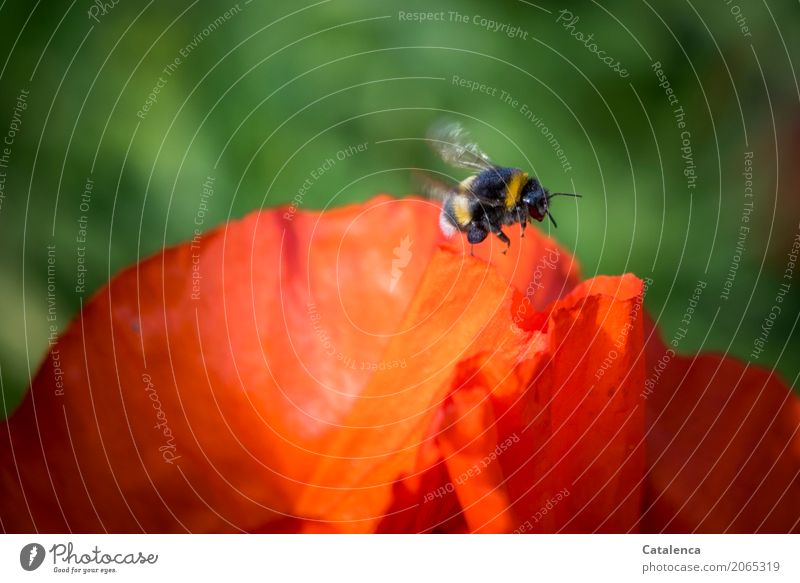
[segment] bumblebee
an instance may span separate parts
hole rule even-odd
[[[470,245],[481,243],[491,232],[506,245],[505,254],[512,243],[502,229],[505,225],[521,224],[522,238],[529,219],[541,222],[546,216],[558,227],[549,210],[550,200],[556,196],[581,197],[572,193],[550,193],[536,178],[517,168],[505,167],[494,164],[475,142],[471,141],[468,134],[460,124],[452,122],[434,126],[428,136],[429,143],[445,163],[456,167],[474,170],[474,174],[459,182],[450,184],[425,176],[424,186],[427,193],[443,202],[439,221],[442,232],[449,238],[459,231],[465,232]]]

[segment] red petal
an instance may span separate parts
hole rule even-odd
[[[538,532],[616,532],[625,531],[635,525],[639,515],[644,459],[642,443],[644,412],[637,398],[645,374],[642,354],[641,282],[633,276],[619,278],[598,278],[585,282],[553,307],[544,339],[546,343],[529,379],[518,395],[495,390],[495,412],[501,427],[500,440],[519,435],[520,442],[497,458],[508,478],[506,485],[522,530]]]
[[[641,281],[629,276],[621,278],[600,278],[587,282],[546,313],[528,313],[540,327],[527,332],[516,328],[508,318],[518,312],[522,300],[518,295],[511,311],[493,320],[486,330],[516,330],[511,336],[497,336],[484,345],[484,350],[462,360],[449,388],[453,394],[436,435],[448,474],[431,474],[420,460],[414,470],[425,475],[415,498],[406,490],[404,499],[424,510],[440,501],[452,509],[451,493],[455,493],[462,509],[463,526],[469,531],[506,532],[514,530],[530,531],[623,532],[635,527],[640,515],[645,460],[643,445],[644,413],[639,397],[644,375],[642,351]],[[429,523],[411,522],[406,530],[449,530],[463,528],[455,517],[428,512]],[[397,516],[391,522],[387,530],[397,530]],[[431,484],[432,476],[439,476],[439,483]]]
[[[503,452],[515,443],[510,438],[501,450],[497,432],[497,425],[491,405],[488,391],[475,388],[456,392],[452,397],[452,403],[443,422],[446,428],[438,437],[451,481],[460,503],[469,532],[511,532],[518,523],[511,509],[511,501],[505,486],[505,478],[499,464],[493,463],[492,453],[496,450]]]
[[[87,304],[81,316],[58,341],[58,364],[63,371],[63,394],[59,394],[53,358],[48,356],[23,403],[2,430],[0,479],[6,494],[0,500],[4,528],[14,531],[181,531],[256,529],[297,514],[297,499],[343,419],[381,361],[389,335],[394,334],[439,237],[435,230],[437,208],[422,200],[400,201],[381,196],[369,204],[329,212],[284,215],[285,209],[258,213],[202,236],[196,248],[189,244],[170,249],[120,274]],[[393,285],[393,262],[408,249],[396,250],[408,235],[412,255]],[[195,295],[193,274],[199,275],[199,295]]]
[[[800,400],[776,377],[756,367],[745,365],[734,359],[714,355],[690,357],[677,357],[658,341],[654,343],[648,385],[643,393],[648,403],[648,434],[649,484],[642,529],[649,532],[791,532],[800,527]]]
[[[513,291],[483,262],[446,251],[440,251],[435,255],[400,328],[400,332],[393,337],[384,356],[386,361],[408,363],[404,367],[377,371],[328,447],[329,457],[319,463],[313,481],[322,488],[308,490],[300,505],[304,512],[322,512],[333,520],[342,521],[342,529],[374,529],[391,501],[394,482],[401,476],[416,472],[420,451],[458,372],[460,362],[488,349],[504,345],[514,337],[509,317]],[[356,489],[340,489],[343,471],[358,485]],[[337,489],[333,494],[323,488]]]

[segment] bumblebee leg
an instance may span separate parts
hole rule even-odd
[[[526,217],[523,215],[522,211],[518,211],[518,218],[521,225],[521,238],[525,238],[525,230],[528,222]]]
[[[510,247],[510,240],[506,234],[502,230],[499,226],[494,232],[494,233],[502,242],[506,244],[506,249],[502,253],[505,255]]]

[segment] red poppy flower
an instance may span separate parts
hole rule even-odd
[[[424,200],[378,197],[368,203],[321,213],[281,209],[255,213],[146,260],[118,275],[97,294],[52,348],[24,400],[0,430],[0,517],[5,531],[168,532],[475,532],[788,531],[797,529],[800,513],[799,402],[780,380],[728,358],[670,356],[668,365],[659,364],[667,350],[644,318],[641,281],[631,275],[580,280],[574,259],[560,246],[533,228],[504,255],[494,241],[479,245],[473,258],[458,239],[443,243],[435,229],[437,209]]]

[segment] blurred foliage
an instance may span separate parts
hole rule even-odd
[[[555,20],[565,5],[551,2],[403,1],[333,0],[311,4],[182,2],[136,3],[124,0],[89,19],[92,3],[37,3],[9,0],[0,7],[0,88],[0,137],[6,135],[20,90],[30,91],[20,131],[14,138],[0,214],[2,321],[0,329],[0,368],[6,408],[13,408],[48,348],[47,245],[55,245],[56,327],[62,331],[86,299],[115,272],[164,246],[191,238],[206,176],[216,179],[203,230],[256,209],[290,202],[312,171],[350,145],[367,143],[366,151],[339,161],[310,187],[300,206],[315,209],[364,200],[381,191],[403,196],[414,191],[410,167],[440,167],[419,138],[442,114],[461,118],[496,161],[533,170],[552,190],[582,192],[581,202],[557,200],[558,239],[575,252],[585,274],[633,272],[654,279],[645,301],[667,340],[676,333],[698,279],[709,282],[679,351],[716,350],[748,358],[784,275],[786,255],[798,230],[798,88],[793,63],[799,55],[797,35],[791,34],[800,14],[796,3],[739,4],[751,36],[744,35],[728,3],[573,3],[567,8],[581,19],[574,25],[627,68],[631,76],[622,79]],[[800,281],[796,275],[758,364],[778,369],[791,384],[799,372],[797,323]],[[754,208],[742,258],[728,300],[719,297],[734,256],[744,204],[744,152],[753,151]],[[680,136],[672,110],[651,64],[659,61],[685,113],[698,180],[694,192],[687,190]],[[78,219],[87,215],[86,292],[76,293]],[[561,145],[572,169],[566,172],[543,133],[519,112],[523,102],[543,121]],[[514,38],[472,22],[476,15],[522,28],[528,38]],[[453,75],[498,88],[495,96],[454,85]],[[399,12],[444,12],[442,21],[408,23]],[[164,84],[143,120],[137,116],[161,76]],[[95,181],[88,213],[79,207],[87,178]],[[498,97],[501,89],[520,102],[516,108]],[[185,53],[170,75],[163,69]],[[466,16],[467,22],[452,22],[450,12]]]

